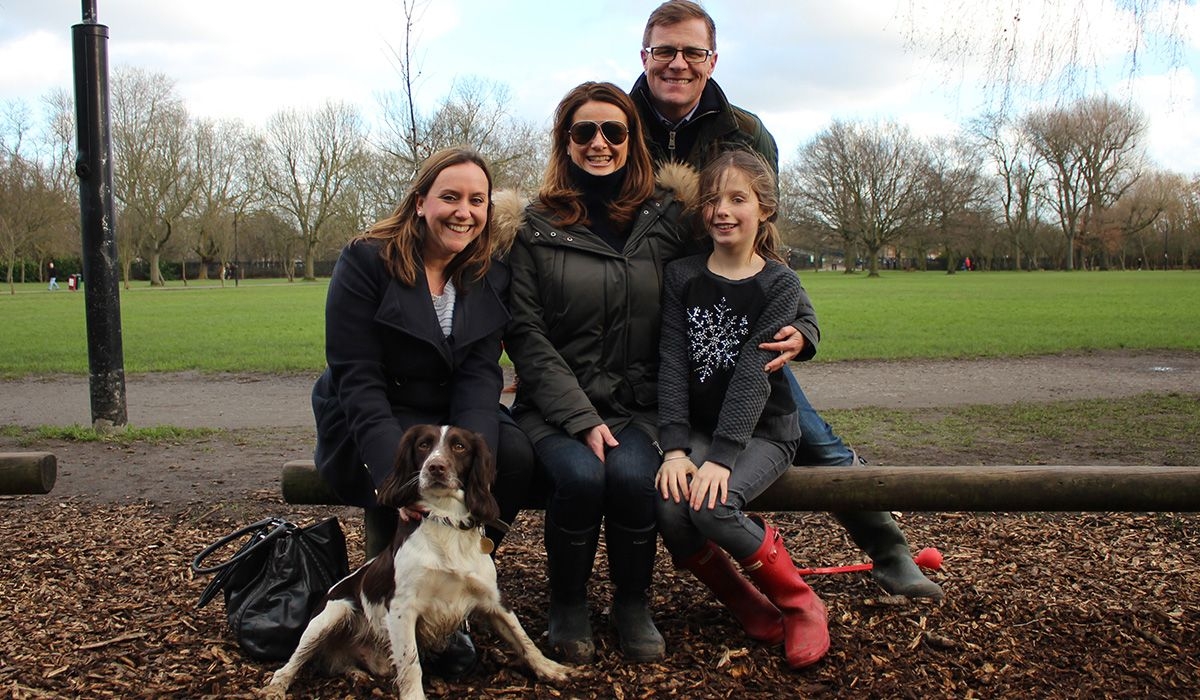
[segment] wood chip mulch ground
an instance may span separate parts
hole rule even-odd
[[[571,684],[558,688],[532,680],[487,630],[474,630],[484,657],[479,671],[460,683],[429,679],[425,689],[431,698],[875,698],[1171,698],[1194,697],[1200,685],[1200,586],[1196,548],[1200,517],[1192,514],[1029,514],[910,513],[899,516],[913,548],[938,547],[946,561],[934,577],[948,594],[942,603],[889,598],[862,573],[808,578],[829,607],[832,647],[825,661],[799,673],[782,663],[782,649],[757,646],[743,636],[725,611],[686,573],[673,571],[661,547],[653,607],[669,651],[659,664],[623,664],[607,625],[607,569],[602,550],[592,591],[600,658]],[[199,611],[193,605],[208,579],[192,576],[188,563],[203,546],[233,528],[272,513],[306,524],[332,513],[342,518],[354,564],[361,549],[361,520],[353,509],[284,507],[275,495],[265,492],[217,507],[209,505],[100,504],[35,497],[1,498],[0,543],[0,698],[250,698],[274,668],[245,659],[226,631],[221,601]],[[540,512],[526,513],[500,551],[501,590],[535,640],[544,646],[546,595]],[[864,558],[826,514],[776,514],[770,518],[784,533],[794,559],[803,566],[858,563]],[[393,697],[395,688],[385,679],[357,688],[343,680],[301,676],[292,692],[298,698]]]

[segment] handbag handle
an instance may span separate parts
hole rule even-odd
[[[277,517],[269,517],[240,529],[221,538],[204,548],[194,559],[191,564],[192,571],[198,574],[209,574],[218,572],[228,568],[238,563],[260,546],[276,538],[295,526],[290,523]],[[228,560],[216,565],[205,567],[201,566],[202,561],[224,546],[247,535],[261,531],[266,531],[275,526],[255,541],[250,543]]]

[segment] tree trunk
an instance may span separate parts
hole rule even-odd
[[[868,277],[879,277],[878,265],[879,249],[878,248],[868,250],[867,260],[868,264]]]
[[[306,248],[304,260],[304,281],[315,281],[315,246],[308,246]]]
[[[166,286],[159,267],[160,259],[160,254],[156,249],[149,254],[149,273],[151,286]]]

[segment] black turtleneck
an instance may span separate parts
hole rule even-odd
[[[623,167],[607,175],[596,175],[588,172],[572,162],[569,169],[572,179],[582,194],[582,201],[585,208],[590,230],[616,251],[622,251],[628,234],[628,226],[617,228],[609,217],[609,206],[618,198],[626,177],[627,170]]]

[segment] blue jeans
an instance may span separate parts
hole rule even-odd
[[[754,555],[763,542],[765,531],[741,512],[744,506],[763,492],[789,468],[797,442],[783,443],[752,437],[737,459],[736,467],[730,473],[726,503],[718,502],[712,510],[705,504],[697,512],[685,499],[678,503],[657,495],[659,529],[664,543],[676,563],[683,562],[702,549],[706,541],[711,540],[739,561]],[[693,432],[690,437],[691,460],[702,466],[712,438],[701,433]]]
[[[853,463],[853,453],[833,431],[829,424],[821,418],[808,400],[790,368],[785,366],[781,371],[785,372],[796,405],[802,436],[792,464],[799,466],[845,466]]]
[[[563,433],[549,436],[537,442],[535,449],[550,491],[546,509],[547,517],[559,527],[570,531],[580,531],[598,526],[606,516],[610,523],[632,530],[640,530],[654,526],[656,493],[653,481],[661,460],[652,438],[632,424],[615,435],[619,445],[608,450],[602,463],[584,442]]]

